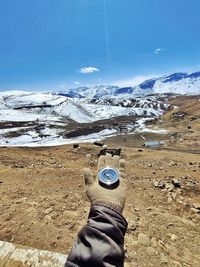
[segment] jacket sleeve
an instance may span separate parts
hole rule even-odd
[[[123,267],[124,265],[124,236],[126,232],[127,227],[127,223],[123,216],[107,207],[98,205],[93,205],[91,208],[88,219],[87,225],[82,228],[77,237],[74,243],[71,251],[66,262],[65,267],[112,267],[110,266]]]

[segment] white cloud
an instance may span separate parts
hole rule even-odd
[[[160,48],[156,48],[154,51],[155,54],[158,54],[164,51],[165,49]]]
[[[81,83],[77,81],[74,81],[75,86],[76,85],[80,85]]]
[[[132,87],[136,86],[140,84],[146,80],[151,79],[159,76],[157,75],[146,75],[142,76],[136,76],[132,78],[129,79],[119,80],[112,83],[111,84],[121,87],[127,87],[132,86]]]
[[[80,73],[87,74],[89,74],[95,72],[99,72],[100,70],[98,68],[94,67],[84,67],[80,69]]]

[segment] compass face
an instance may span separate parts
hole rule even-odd
[[[100,182],[104,184],[110,186],[108,185],[112,185],[118,182],[119,180],[119,171],[117,169],[108,167],[103,169],[99,172],[99,173],[98,177]]]

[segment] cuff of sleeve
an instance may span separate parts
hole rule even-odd
[[[120,239],[124,239],[123,238],[126,232],[128,225],[127,221],[126,220],[121,213],[118,212],[110,207],[107,206],[102,204],[93,204],[91,207],[88,218],[88,224],[93,227],[97,226],[99,229],[99,225],[101,225],[102,229],[102,231],[108,230],[108,234],[114,231],[115,232],[117,231],[121,233],[122,237],[121,235]],[[101,224],[98,223],[101,222]],[[110,225],[110,227],[107,226]],[[97,223],[98,225],[95,224]]]

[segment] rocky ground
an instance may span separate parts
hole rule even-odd
[[[120,136],[108,139],[105,143],[110,147],[121,147],[126,161],[128,192],[124,215],[129,224],[125,240],[126,258],[125,267],[169,266],[176,267],[198,267],[200,262],[200,158],[199,154],[200,148],[199,144],[200,139],[198,119],[193,122],[193,132],[185,134],[183,125],[188,125],[192,113],[188,115],[176,124],[180,127],[174,127],[175,122],[172,114],[163,118],[162,128],[172,128],[171,132],[179,132],[176,139],[169,134],[165,136],[160,136],[149,134],[144,134],[145,140],[165,140],[166,146],[155,149],[149,149],[142,146],[144,142],[139,134],[137,135]],[[89,206],[85,193],[82,172],[82,168],[89,166],[95,173],[99,148],[93,145],[86,144],[75,150],[71,145],[51,148],[0,148],[0,240],[8,241],[33,247],[67,254],[70,250],[73,241],[79,229],[86,223]]]

